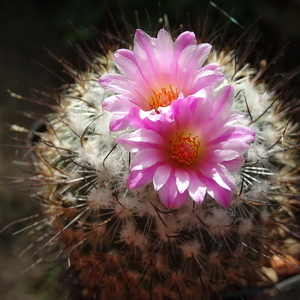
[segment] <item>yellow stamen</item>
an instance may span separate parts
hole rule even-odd
[[[172,101],[178,98],[178,93],[177,88],[175,92],[174,92],[171,85],[170,85],[168,91],[167,88],[161,88],[161,91],[158,92],[151,89],[152,93],[153,91],[153,96],[151,96],[151,100],[149,101],[148,101],[150,109],[150,110],[154,109],[157,111],[159,107],[165,107],[170,105]]]
[[[198,157],[199,153],[200,143],[197,136],[192,137],[190,133],[188,136],[187,136],[182,133],[176,133],[176,138],[171,140],[169,143],[170,146],[169,151],[171,159],[177,163],[188,166],[194,163]]]

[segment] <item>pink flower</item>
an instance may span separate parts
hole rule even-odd
[[[162,112],[159,119],[155,114],[146,114],[138,109],[132,109],[129,116],[132,121],[130,125],[137,130],[123,136],[117,140],[125,149],[135,154],[130,165],[130,173],[127,179],[127,188],[134,189],[145,186],[152,182],[161,200],[166,207],[177,208],[181,206],[191,197],[196,203],[200,204],[207,193],[224,207],[228,206],[232,199],[232,193],[235,189],[234,179],[231,173],[240,169],[244,162],[243,155],[249,147],[247,143],[253,141],[255,134],[253,130],[245,126],[240,125],[236,122],[242,115],[231,110],[231,106],[234,98],[234,91],[232,86],[226,86],[215,92],[211,89],[202,90],[192,96],[173,101],[169,107],[161,108]]]
[[[204,43],[198,45],[194,33],[190,32],[185,32],[179,35],[177,39],[173,42],[172,38],[166,30],[161,29],[158,34],[157,38],[152,38],[140,29],[135,32],[133,51],[122,49],[116,51],[114,60],[117,67],[121,74],[105,74],[99,80],[99,84],[108,90],[118,94],[106,98],[103,103],[103,108],[114,113],[110,123],[110,129],[113,131],[124,129],[129,125],[128,114],[133,106],[148,112],[153,109],[157,112],[159,107],[163,107],[167,106],[181,94],[185,97],[192,95],[200,90],[209,86],[217,87],[223,80],[224,76],[220,71],[219,65],[215,64],[209,64],[201,68],[207,57],[212,45]]]

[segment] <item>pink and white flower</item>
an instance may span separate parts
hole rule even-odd
[[[224,207],[228,206],[232,199],[232,192],[236,189],[232,172],[239,170],[245,161],[243,155],[249,147],[248,143],[254,139],[255,134],[253,130],[245,126],[240,125],[236,122],[242,115],[231,110],[232,103],[234,98],[234,90],[232,86],[226,86],[216,91],[211,88],[199,91],[195,95],[173,101],[167,108],[161,108],[160,118],[156,118],[154,114],[147,114],[134,107],[129,114],[131,121],[130,125],[137,130],[119,138],[118,142],[127,150],[135,154],[130,165],[130,173],[127,179],[127,188],[134,189],[145,186],[152,182],[161,200],[166,207],[177,208],[181,206],[191,197],[196,203],[200,204],[207,193]]]
[[[167,106],[181,95],[185,97],[192,95],[200,90],[209,86],[216,87],[223,81],[224,76],[220,71],[220,66],[216,64],[209,64],[202,67],[211,49],[211,45],[206,43],[197,44],[194,32],[184,32],[178,36],[174,43],[169,33],[162,28],[158,33],[157,38],[152,38],[142,30],[137,30],[135,34],[133,50],[121,49],[116,51],[114,59],[116,65],[121,74],[105,74],[99,80],[100,85],[110,91],[117,94],[106,98],[103,102],[103,108],[114,113],[110,123],[110,130],[115,131],[124,129],[129,125],[128,114],[133,106],[145,111],[149,111],[154,110],[158,113],[158,108]]]

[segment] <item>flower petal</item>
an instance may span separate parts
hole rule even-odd
[[[157,191],[163,186],[165,185],[170,176],[172,169],[170,165],[165,164],[160,166],[159,166],[154,174],[153,180],[154,188]]]
[[[230,161],[240,156],[240,153],[234,150],[216,149],[218,150],[211,150],[205,157],[207,161],[212,162],[218,163],[222,163],[225,161]]]
[[[233,190],[234,188],[234,181],[232,176],[226,169],[222,164],[203,162],[201,164],[201,173],[206,177],[210,179],[212,179],[220,186],[225,189],[229,190]]]
[[[220,115],[221,112],[228,112],[232,105],[234,98],[234,90],[233,86],[228,85],[221,88],[217,93],[214,98],[213,105],[213,109],[211,113],[211,117],[214,117]]]
[[[132,96],[131,95],[131,84],[123,75],[119,74],[103,74],[98,81],[101,87],[102,87],[112,92],[119,93],[128,97]]]
[[[128,115],[126,114],[114,114],[111,119],[109,125],[110,132],[111,131],[117,131],[126,129],[128,126]]]
[[[180,207],[184,204],[185,204],[188,199],[188,192],[186,191],[183,193],[179,193],[179,192],[176,187],[176,179],[174,175],[174,173],[171,173],[169,178],[165,185],[164,185],[160,188],[158,192],[160,199],[165,206],[169,208],[176,208]]]
[[[155,165],[151,167],[143,170],[131,171],[129,175],[126,180],[126,184],[129,189],[135,189],[143,187],[147,185],[152,181],[154,173],[157,167],[156,165]]]
[[[152,82],[156,82],[155,71],[157,67],[157,64],[155,60],[154,51],[153,51],[156,43],[156,39],[152,38],[144,32],[143,31],[138,29],[136,32],[134,40],[134,45],[133,52],[139,65],[139,66],[143,68],[143,73],[148,75],[147,76],[147,81],[150,86]]]
[[[132,103],[130,103],[126,97],[122,97],[119,95],[113,95],[103,100],[102,106],[105,110],[115,112],[120,112],[127,113],[129,112],[131,107],[132,107]]]
[[[178,190],[181,194],[186,191],[189,186],[190,182],[190,177],[188,172],[182,169],[176,169],[175,172],[176,181],[176,185]]]
[[[130,167],[131,171],[143,170],[163,161],[165,158],[160,150],[155,149],[151,148],[147,148],[137,153],[136,154],[133,158],[131,162]]]
[[[243,165],[245,161],[245,159],[243,157],[239,157],[235,159],[230,161],[225,161],[222,163],[225,168],[231,172],[233,172],[239,170]]]
[[[154,49],[154,53],[155,59],[157,63],[157,68],[159,77],[156,79],[162,82],[163,82],[168,74],[172,76],[173,72],[174,72],[173,67],[173,41],[170,35],[165,29],[161,29],[158,33],[157,37],[156,46]]]
[[[208,71],[204,71],[201,69],[196,73],[198,73],[194,78],[190,94],[193,94],[200,90],[209,87],[217,88],[224,80],[224,76],[221,72],[206,70]]]
[[[224,207],[227,208],[230,204],[232,201],[232,196],[233,198],[232,191],[231,191],[224,189],[217,185],[215,186],[214,186],[212,190],[208,190],[207,193],[216,201]]]
[[[202,203],[204,199],[206,194],[207,188],[199,179],[194,172],[190,172],[190,182],[188,192],[191,197],[196,203],[200,204]]]
[[[225,208],[228,207],[232,200],[233,194],[232,196],[232,191],[225,189],[220,186],[215,182],[210,179],[203,177],[200,179],[207,188],[207,193],[216,201]]]
[[[153,148],[157,145],[161,145],[165,144],[165,142],[162,138],[157,132],[142,128],[140,129],[135,131],[129,134],[125,134],[118,139],[117,142],[119,143],[128,151],[136,152],[145,149],[153,147]]]

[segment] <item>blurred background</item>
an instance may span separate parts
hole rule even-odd
[[[30,176],[21,165],[11,161],[20,161],[24,152],[10,145],[18,145],[18,135],[8,130],[11,123],[27,127],[49,110],[45,107],[22,100],[10,97],[8,90],[26,97],[30,97],[32,88],[46,91],[49,86],[60,87],[61,81],[53,74],[61,74],[61,66],[45,51],[45,47],[59,57],[64,57],[76,65],[77,57],[71,46],[84,41],[93,45],[93,32],[91,25],[104,31],[108,29],[118,28],[127,35],[133,33],[135,28],[139,27],[145,30],[154,30],[160,18],[167,13],[171,29],[182,24],[188,28],[202,28],[206,16],[211,26],[226,26],[231,36],[240,36],[252,24],[251,32],[256,32],[256,36],[260,36],[256,44],[256,52],[260,57],[271,61],[274,56],[284,50],[284,55],[276,63],[276,73],[284,77],[295,68],[300,66],[300,0],[215,0],[214,2],[221,10],[209,4],[208,0],[163,0],[159,1],[135,0],[102,1],[98,0],[54,0],[50,1],[28,0],[9,0],[0,3],[0,159],[0,188],[1,192],[0,203],[0,229],[10,223],[33,214],[36,206],[35,200],[19,185],[26,185],[26,181],[10,185],[8,183],[15,178]],[[34,242],[36,237],[27,235],[28,230],[13,237],[13,233],[32,223],[32,220],[12,226],[0,234],[0,299],[19,300],[34,300],[67,299],[66,289],[55,277],[59,269],[44,262],[24,273],[37,259],[30,256],[35,251],[31,249],[18,257],[29,244]],[[300,79],[298,75],[290,83],[300,98]]]

